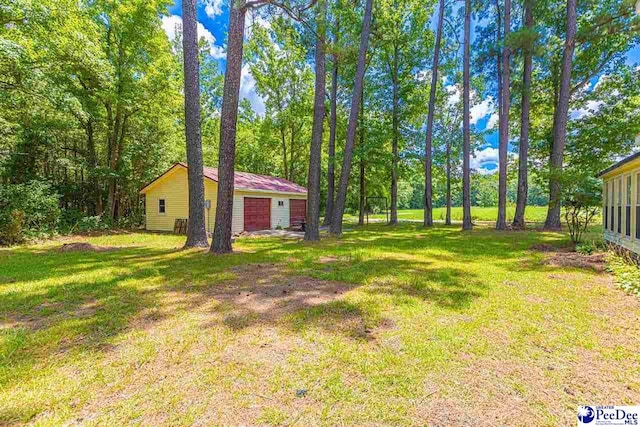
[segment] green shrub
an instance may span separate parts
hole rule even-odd
[[[10,212],[7,222],[0,233],[0,244],[7,245],[11,245],[21,243],[24,239],[23,229],[24,217],[24,212],[16,209]]]
[[[55,233],[60,215],[60,210],[58,206],[58,195],[53,193],[49,184],[37,180],[22,184],[11,184],[0,186],[0,244],[13,244],[27,239],[41,237]]]
[[[609,256],[607,270],[614,275],[617,286],[626,292],[640,297],[640,268],[629,258],[619,254],[613,253]]]
[[[592,221],[599,211],[601,206],[601,185],[597,180],[591,177],[581,177],[577,178],[564,188],[563,197],[564,216],[570,233],[571,241],[577,244],[581,243],[583,235]]]
[[[113,220],[106,216],[84,216],[82,212],[71,210],[63,211],[60,231],[65,234],[84,233],[99,231],[104,231],[114,229],[139,229],[144,223],[144,215],[140,212],[131,212],[128,216]]]
[[[578,244],[576,247],[576,252],[577,252],[583,255],[590,255],[597,251],[597,249],[596,245],[591,242],[585,242]]]
[[[71,208],[67,209],[62,209],[58,227],[61,232],[66,234],[72,231],[77,225],[81,221],[85,218],[86,214],[80,210]]]

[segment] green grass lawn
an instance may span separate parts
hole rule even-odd
[[[495,221],[497,217],[497,207],[471,207],[472,217],[474,221]],[[525,211],[527,222],[544,222],[547,211],[547,206],[528,206]],[[398,214],[399,220],[423,221],[424,215],[423,209],[406,209],[404,210],[399,210]],[[433,220],[445,222],[446,208],[442,207],[433,209]],[[462,221],[462,207],[452,207],[451,217],[453,221]],[[507,219],[512,222],[515,212],[515,206],[507,206]],[[370,215],[369,218],[378,220],[386,218],[384,214],[378,214],[374,215]],[[357,213],[354,215],[346,215],[349,220],[357,219]]]
[[[616,288],[608,273],[556,262],[554,253],[532,250],[532,245],[566,246],[564,234],[535,232],[496,232],[485,226],[470,232],[440,225],[426,231],[414,223],[395,227],[373,225],[348,231],[340,240],[326,238],[319,244],[277,239],[239,239],[234,254],[215,257],[198,250],[179,250],[185,237],[140,233],[71,239],[120,249],[100,252],[59,252],[60,242],[0,250],[0,424],[167,425],[293,424],[304,425],[567,425],[574,424],[577,404],[637,404],[640,400],[640,302]]]

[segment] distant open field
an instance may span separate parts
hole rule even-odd
[[[473,220],[478,221],[495,221],[497,216],[497,207],[472,207],[471,211]],[[525,212],[526,222],[544,222],[547,210],[547,206],[528,206]],[[410,209],[408,210],[400,210],[398,214],[400,220],[423,220],[423,209]],[[444,221],[446,212],[446,208],[433,208],[434,221]],[[451,213],[452,221],[462,221],[462,207],[453,207]],[[512,222],[515,212],[515,206],[507,206],[507,219]],[[378,214],[376,215],[369,215],[369,219],[385,219],[385,214]],[[357,215],[345,215],[349,219],[357,218]]]

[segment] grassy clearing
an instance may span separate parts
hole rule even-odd
[[[130,423],[185,425],[192,424],[395,424],[453,425],[466,423],[547,425],[574,424],[577,404],[634,404],[640,400],[639,301],[614,287],[610,276],[595,270],[548,264],[549,253],[530,250],[533,245],[566,246],[566,236],[556,233],[496,232],[486,227],[462,233],[457,226],[424,230],[416,225],[388,226],[374,225],[347,232],[341,240],[327,239],[316,245],[273,239],[240,239],[236,254],[214,257],[197,250],[179,251],[183,237],[151,234],[124,234],[83,239],[97,245],[120,247],[114,251],[60,253],[60,242],[0,250],[0,423],[114,425]]]
[[[497,207],[472,207],[472,217],[474,221],[495,221],[497,216]],[[544,222],[547,211],[547,206],[528,206],[526,209],[526,222]],[[399,211],[398,216],[400,220],[422,221],[424,212],[423,209],[408,209]],[[435,221],[445,221],[446,209],[442,207],[433,209],[433,216]],[[462,221],[463,214],[462,207],[452,207],[451,217],[453,221]],[[515,213],[515,206],[507,206],[507,219],[512,220]],[[386,218],[384,214],[379,214],[375,215],[370,215],[369,218],[378,220]],[[349,219],[357,219],[357,214],[348,216]]]

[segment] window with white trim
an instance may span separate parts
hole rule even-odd
[[[626,179],[625,194],[626,198],[625,211],[625,235],[629,237],[631,236],[631,203],[632,181],[632,176],[627,174]]]
[[[617,179],[617,211],[618,209],[617,216],[617,233],[622,235],[622,215],[623,193],[623,182],[622,177]]]
[[[639,173],[637,174],[636,175],[636,207],[635,205],[636,214],[635,218],[636,222],[635,235],[636,239],[640,239],[640,173]]]
[[[603,187],[603,198],[604,202],[603,213],[603,228],[607,231],[608,223],[609,200],[608,190],[609,188],[609,182],[605,181]]]

